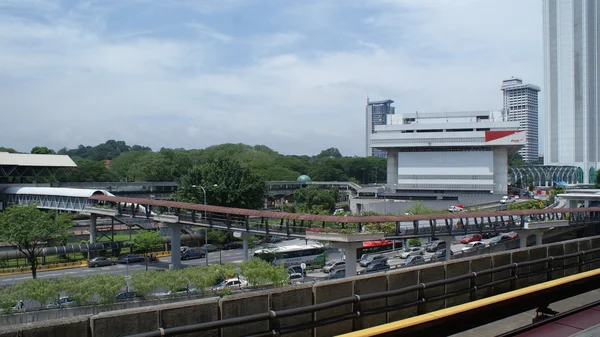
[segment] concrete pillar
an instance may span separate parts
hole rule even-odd
[[[95,244],[96,242],[96,231],[97,215],[95,214],[91,214],[90,217],[90,224],[89,228],[90,236],[90,244]]]
[[[165,223],[171,230],[171,263],[168,269],[177,269],[181,267],[180,251],[181,245],[181,231],[184,225],[180,223]]]
[[[534,233],[536,240],[536,246],[541,245],[542,245],[543,237],[543,231],[539,230],[540,231],[535,231]]]
[[[517,232],[519,236],[519,248],[526,248],[527,246],[527,239],[530,233],[528,230],[518,230],[514,232]]]
[[[249,233],[247,232],[242,232],[243,244],[243,261],[247,261],[249,257],[248,250],[248,243]]]
[[[340,248],[344,250],[346,264],[345,269],[345,273],[346,277],[351,276],[357,276],[357,249],[362,247],[363,243],[361,242],[330,242],[330,246],[333,248]]]
[[[396,148],[392,148],[387,150],[387,187],[393,189],[397,188],[393,185],[398,185],[398,152]]]
[[[454,242],[454,237],[450,236],[442,236],[438,238],[446,243],[445,254],[445,261],[450,261],[451,257],[451,247],[453,240]]]

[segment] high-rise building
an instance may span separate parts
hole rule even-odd
[[[501,89],[503,92],[503,107],[508,121],[515,121],[520,122],[520,129],[526,131],[526,144],[518,152],[526,162],[535,162],[538,158],[538,97],[539,87],[531,84],[523,84],[522,80],[518,78],[512,78],[503,81]]]
[[[375,156],[385,158],[386,156],[386,152],[378,149],[372,149],[369,145],[370,136],[375,132],[375,125],[387,125],[387,116],[395,113],[395,108],[390,105],[395,102],[392,100],[370,101],[367,98],[366,113],[366,156]]]
[[[577,166],[578,181],[583,183],[593,182],[600,162],[600,43],[600,2],[596,0],[544,0],[543,5],[543,16],[545,92],[545,117],[546,131],[544,161],[545,165],[554,165]]]

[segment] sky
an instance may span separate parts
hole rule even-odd
[[[155,148],[200,148],[223,143],[264,144],[283,154],[317,154],[325,148],[336,147],[345,155],[364,155],[365,100],[394,99],[397,112],[489,110],[502,109],[501,81],[514,76],[543,87],[542,2],[538,0],[129,0],[0,0],[0,145],[28,152],[35,146],[76,148],[80,144],[93,146],[111,139]]]

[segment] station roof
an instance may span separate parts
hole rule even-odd
[[[1,192],[4,194],[29,195],[59,196],[68,197],[87,198],[91,197],[95,195],[99,195],[114,196],[108,192],[103,190],[89,189],[67,188],[39,187],[16,187],[8,187]]]
[[[0,152],[0,166],[11,166],[34,167],[78,167],[70,157],[66,155],[44,154],[24,154],[16,153]]]

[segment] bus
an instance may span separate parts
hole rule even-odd
[[[308,268],[316,268],[325,265],[326,249],[322,244],[312,244],[310,245],[294,245],[261,249],[256,251],[253,256],[272,263],[276,265],[295,266],[305,263]]]
[[[363,246],[357,249],[357,258],[359,259],[365,254],[371,254],[384,252],[391,251],[394,249],[400,249],[402,246],[402,240],[382,240],[380,241],[369,241],[363,242]]]

